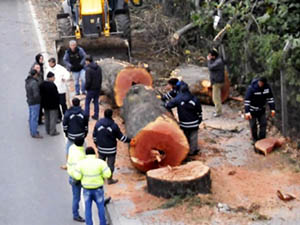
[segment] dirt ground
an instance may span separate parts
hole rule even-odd
[[[134,207],[128,211],[127,217],[138,217],[145,212],[160,211],[155,216],[147,218],[146,224],[188,224],[192,225],[209,224],[233,224],[299,224],[290,222],[300,221],[297,212],[300,208],[299,198],[300,194],[300,171],[298,163],[299,154],[292,142],[288,142],[278,150],[265,157],[254,152],[251,142],[248,124],[242,117],[242,104],[234,101],[228,101],[224,106],[224,115],[219,118],[213,118],[212,114],[214,110],[212,106],[203,106],[203,121],[200,127],[199,137],[200,154],[188,160],[200,160],[211,168],[212,193],[208,195],[199,195],[182,198],[165,199],[155,197],[147,193],[145,175],[137,171],[130,162],[128,152],[128,145],[119,142],[116,164],[115,178],[120,179],[117,184],[107,186],[106,191],[114,200],[129,199],[134,203]],[[133,39],[133,52],[135,56],[134,61],[137,62],[141,61],[150,64],[157,85],[162,85],[161,78],[167,76],[169,72],[177,66],[177,62],[162,61],[156,54],[142,53],[148,48],[142,33],[137,25]],[[47,53],[54,56],[53,42],[56,36],[55,19],[56,12],[59,8],[59,0],[32,0],[37,11],[40,25],[48,48]],[[295,195],[298,199],[288,202],[283,202],[276,195],[277,190]],[[104,109],[110,107],[106,98],[102,95],[100,106],[100,115],[102,118]],[[119,124],[121,130],[125,133],[123,122],[119,115],[119,110],[115,110],[114,120]],[[91,135],[96,121],[90,120],[88,141],[89,145],[93,145]],[[280,132],[270,125],[269,135],[280,137]],[[133,21],[139,21],[136,14]],[[82,107],[84,103],[84,96],[81,96],[82,100]]]

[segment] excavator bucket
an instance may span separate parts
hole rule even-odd
[[[64,37],[60,39],[55,41],[55,45],[58,63],[63,64],[63,57],[66,51],[69,47],[69,41],[71,40],[77,40],[77,45],[83,48],[87,54],[89,54],[96,60],[107,58],[113,58],[125,61],[131,61],[130,52],[130,48],[128,40],[121,38],[118,34],[113,34],[108,37],[102,36],[98,38],[83,37],[80,39],[75,39],[75,37]]]

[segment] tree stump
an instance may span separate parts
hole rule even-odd
[[[101,67],[102,71],[102,92],[106,95],[111,99],[114,106],[121,107],[123,104],[123,100],[128,92],[132,85],[139,84],[143,84],[151,87],[153,80],[151,74],[144,68],[136,67],[131,64],[127,62],[113,59],[105,59],[97,62],[100,67]]]
[[[175,167],[167,167],[151,170],[148,171],[146,175],[147,181],[147,186],[148,192],[156,196],[161,197],[168,198],[179,195],[180,196],[184,196],[188,194],[206,193],[210,193],[211,186],[210,171],[209,167],[205,166],[202,162],[198,161],[193,161],[183,165]]]
[[[192,94],[198,96],[201,102],[205,104],[213,104],[212,97],[212,87],[210,82],[210,78],[209,71],[207,67],[200,67],[196,65],[186,64],[188,65],[184,65],[180,66],[173,71],[172,74],[173,75],[177,77],[181,77],[183,81],[185,81],[189,86],[190,90]],[[225,80],[224,85],[221,92],[222,102],[226,101],[228,99],[230,90],[230,83],[228,75],[228,73],[225,69]]]
[[[186,137],[173,117],[165,108],[153,89],[142,85],[134,85],[127,94],[122,109],[122,116],[125,122],[126,133],[130,138],[134,138],[135,145],[129,148],[130,158],[134,166],[139,170],[143,172],[160,167],[163,167],[168,165],[173,166],[180,165],[187,155],[189,150],[189,146]]]

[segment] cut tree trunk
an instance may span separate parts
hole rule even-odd
[[[175,69],[172,73],[173,76],[179,77],[189,85],[190,90],[192,94],[198,96],[201,102],[207,104],[213,104],[212,97],[212,87],[211,85],[209,71],[207,67],[200,67],[196,65],[188,64],[186,65],[182,65]],[[228,73],[225,69],[225,81],[221,93],[222,102],[226,101],[228,99],[230,91],[230,83],[228,75]]]
[[[279,138],[269,137],[260,140],[255,143],[255,149],[265,155],[265,156],[273,151],[273,149],[277,147],[281,147],[284,144],[285,140],[284,138]]]
[[[127,62],[113,59],[105,59],[97,62],[100,67],[101,67],[102,71],[102,89],[103,93],[111,99],[114,106],[121,107],[123,104],[123,100],[128,92],[132,85],[139,84],[143,84],[151,87],[153,80],[151,74],[144,68],[136,67],[131,64]]]
[[[147,184],[148,192],[156,196],[160,197],[169,198],[177,195],[182,196],[189,194],[206,193],[210,193],[211,186],[210,171],[209,167],[205,166],[202,162],[198,161],[193,161],[184,165],[175,167],[167,167],[151,170],[147,172]]]
[[[186,137],[175,120],[162,104],[163,104],[153,89],[142,85],[136,85],[130,89],[124,101],[122,109],[122,116],[125,122],[126,133],[130,138],[134,138],[134,146],[130,146],[130,158],[134,166],[141,171],[145,172],[151,169],[167,166],[167,165],[174,166],[180,165],[187,155],[189,150],[189,146]]]

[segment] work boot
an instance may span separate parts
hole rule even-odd
[[[73,220],[79,222],[85,222],[85,220],[80,216],[76,217],[74,217]]]
[[[107,197],[109,198],[105,198],[104,202],[104,206],[105,206],[111,201],[111,197]]]
[[[109,177],[107,181],[108,185],[114,184],[118,182],[118,179],[114,179],[111,177],[110,179]]]

